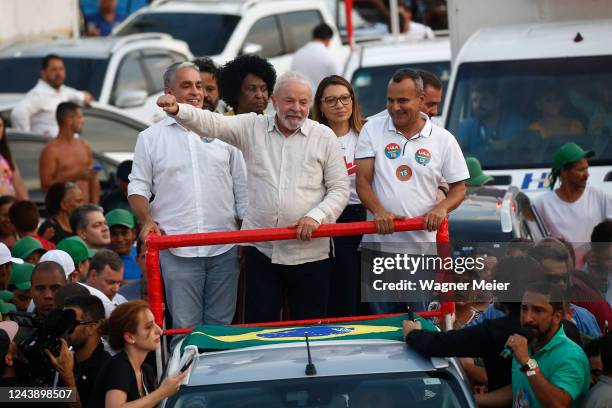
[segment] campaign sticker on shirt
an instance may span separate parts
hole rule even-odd
[[[399,157],[401,152],[401,149],[399,145],[395,143],[390,143],[385,147],[385,151],[384,152],[387,158],[391,159],[395,159]]]
[[[411,168],[409,166],[405,165],[401,165],[397,167],[396,172],[396,177],[401,181],[407,181],[411,178],[413,173]]]
[[[419,164],[426,166],[431,160],[431,153],[426,149],[422,148],[418,150],[417,150],[415,154],[415,161]]]

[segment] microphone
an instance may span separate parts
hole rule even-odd
[[[515,333],[526,338],[530,346],[536,338],[537,333],[534,329],[527,327],[520,327],[522,328]],[[503,359],[509,359],[513,357],[513,351],[509,346],[505,346],[500,355]]]

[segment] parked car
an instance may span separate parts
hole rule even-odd
[[[449,214],[449,231],[454,253],[464,253],[469,252],[476,246],[486,246],[492,248],[500,248],[512,239],[523,238],[536,242],[548,236],[546,228],[532,208],[530,202],[529,197],[515,187],[501,189],[485,186],[469,192],[459,207]]]
[[[59,55],[64,59],[67,71],[66,84],[77,89],[89,91],[99,103],[114,106],[151,123],[163,117],[163,111],[156,106],[155,101],[163,90],[162,76],[165,69],[174,62],[193,59],[188,47],[184,42],[172,39],[168,34],[152,33],[117,37],[48,40],[32,43],[10,45],[0,49],[0,91],[5,95],[0,102],[9,102],[13,104],[35,85],[39,77],[40,61],[43,57],[51,53]]]
[[[357,45],[347,61],[344,75],[352,84],[359,99],[362,114],[366,117],[371,116],[385,109],[387,84],[395,71],[401,68],[424,69],[436,74],[441,80],[446,92],[446,85],[450,76],[450,44],[449,39],[444,37],[419,41],[410,41],[388,36],[379,41],[362,43]]]
[[[165,0],[153,2],[150,6],[140,9],[114,30],[113,35],[122,36],[136,33],[163,32],[186,42],[195,56],[209,56],[219,64],[223,64],[241,54],[258,54],[270,60],[279,74],[289,70],[293,53],[312,39],[312,29],[323,21],[331,26],[335,26],[324,0],[273,0],[212,2],[203,0]],[[330,47],[343,63],[349,51],[342,46],[339,35],[335,31]]]
[[[116,168],[121,161],[131,159],[134,149],[138,134],[147,127],[149,123],[143,122],[122,113],[116,109],[97,105],[83,110],[84,118],[84,128],[81,136],[89,142],[94,155],[94,162],[101,164],[103,169],[99,172],[99,179],[101,183],[101,195],[115,187],[115,180]],[[20,131],[13,128],[7,128],[7,136],[12,152],[21,172],[31,200],[37,203],[42,210],[44,206],[44,193],[40,190],[39,167],[39,160],[40,154],[45,145],[49,141],[48,137],[38,134]]]
[[[309,375],[305,374],[308,357],[306,343],[286,343],[199,354],[186,382],[175,395],[163,404],[163,408],[191,407],[222,408],[231,407],[251,408],[312,407],[349,408],[410,406],[444,408],[475,407],[472,397],[471,387],[455,359],[426,358],[406,346],[403,342],[388,340],[331,340],[310,343],[310,352],[317,374]],[[175,372],[178,366],[180,347],[176,347],[167,371]]]

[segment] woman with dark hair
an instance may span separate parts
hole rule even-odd
[[[156,350],[160,345],[161,328],[156,324],[152,313],[147,302],[140,300],[124,303],[116,307],[107,321],[103,324],[102,332],[108,334],[108,340],[111,347],[119,352],[103,364],[98,374],[95,386],[91,394],[88,407],[110,408],[121,407],[127,408],[134,407],[155,407],[162,400],[175,394],[189,371],[167,377],[157,388],[155,384],[155,378],[152,370],[144,361],[149,353]]]
[[[10,209],[12,205],[16,202],[16,197],[9,195],[0,196],[0,242],[5,244],[9,249],[12,249],[18,241],[18,237],[16,233],[15,226],[11,222],[9,215]]]
[[[365,221],[366,217],[366,211],[359,198],[356,191],[356,175],[357,167],[354,161],[355,152],[359,133],[363,124],[359,104],[352,87],[348,81],[339,75],[333,75],[325,78],[321,81],[315,94],[313,104],[312,119],[330,127],[336,135],[344,153],[344,157],[351,185],[349,203],[338,219],[337,223]],[[328,310],[329,316],[353,316],[358,313],[360,284],[360,255],[358,249],[362,236],[353,236],[333,238],[334,253]]]
[[[45,206],[49,216],[39,229],[38,234],[56,245],[63,239],[73,235],[69,222],[70,216],[74,210],[85,203],[82,191],[74,182],[59,182],[53,184],[49,189],[45,197]]]
[[[276,73],[274,68],[267,60],[256,55],[242,55],[229,62],[222,67],[220,74],[220,79],[221,93],[226,104],[232,107],[234,114],[240,114],[254,112],[258,114],[263,114],[268,104],[268,99],[274,88],[276,80]]]
[[[0,115],[0,196],[7,195],[15,196],[18,200],[28,200],[28,192],[26,188],[17,165],[13,158],[6,135],[6,124],[4,119]]]

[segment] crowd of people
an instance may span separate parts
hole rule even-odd
[[[76,387],[80,405],[113,407],[139,399],[142,406],[152,406],[176,392],[185,374],[170,375],[158,388],[144,360],[159,346],[161,333],[146,302],[145,250],[148,234],[182,234],[278,227],[295,228],[296,240],[177,248],[159,252],[170,326],[177,328],[209,324],[253,323],[314,318],[427,310],[436,295],[429,292],[416,302],[360,302],[362,245],[382,255],[397,252],[398,243],[413,256],[420,243],[436,244],[436,232],[469,192],[489,181],[476,158],[464,158],[456,137],[431,121],[443,96],[441,82],[431,73],[400,68],[388,81],[386,110],[370,118],[363,118],[353,86],[326,64],[309,64],[310,54],[324,48],[328,31],[318,26],[294,70],[278,76],[269,61],[254,55],[242,55],[219,68],[208,58],[172,64],[163,74],[164,94],[157,103],[168,115],[139,134],[133,160],[119,165],[117,189],[101,196],[89,145],[78,135],[84,122],[80,107],[91,99],[87,93],[65,88],[63,60],[54,54],[42,60],[40,81],[13,112],[14,119],[53,136],[40,156],[40,184],[46,193],[44,222],[36,204],[29,200],[0,126],[0,149],[4,171],[0,201],[0,312],[4,318],[25,313],[38,325],[51,324],[58,310],[71,311],[74,328],[56,354],[44,352],[64,385]],[[588,407],[611,403],[612,349],[608,327],[612,320],[612,199],[609,193],[587,186],[589,153],[569,142],[552,157],[553,189],[558,178],[561,186],[534,201],[533,208],[554,236],[537,243],[517,239],[501,254],[489,254],[486,270],[470,273],[492,281],[515,282],[513,295],[469,292],[456,305],[453,330],[439,333],[422,331],[418,322],[404,321],[406,343],[427,356],[459,356],[472,383],[488,392],[475,395],[481,406],[574,406],[584,400]],[[16,345],[31,335],[31,328],[7,320],[0,323],[0,384],[14,385],[28,367]],[[363,236],[312,238],[321,224],[361,221],[373,220],[377,233]],[[423,216],[423,231],[394,232],[394,220]],[[592,242],[590,252],[576,252],[572,242]],[[506,347],[513,352],[514,359],[499,357]],[[229,109],[219,113],[221,99]],[[270,102],[275,113],[265,114]]]

